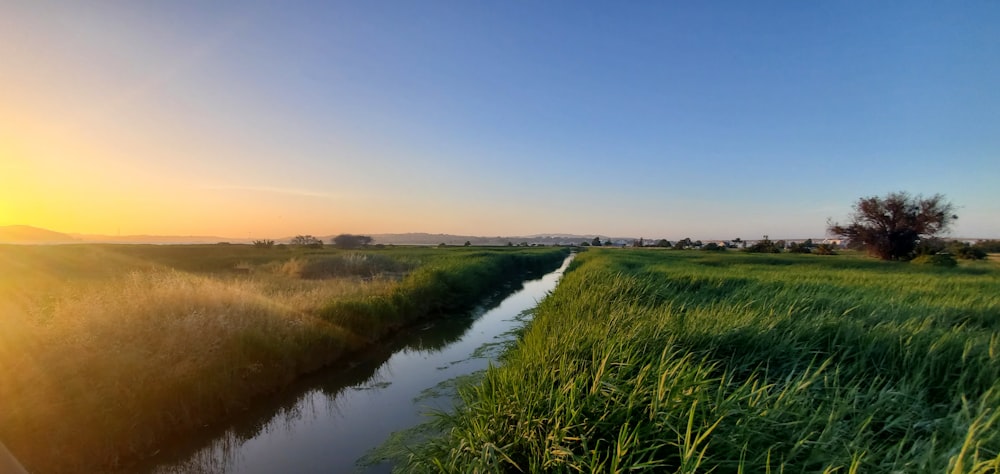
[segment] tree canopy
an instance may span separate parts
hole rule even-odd
[[[694,242],[690,238],[686,237],[686,238],[680,240],[675,243],[674,244],[673,248],[678,250],[682,250],[691,248],[695,246]]]
[[[291,245],[308,247],[311,248],[321,248],[323,244],[322,240],[311,235],[297,235],[290,240]]]
[[[829,224],[828,231],[832,234],[848,239],[850,245],[863,247],[868,253],[884,260],[909,260],[915,256],[915,250],[919,241],[944,232],[957,217],[954,213],[954,206],[938,193],[928,198],[913,196],[905,192],[893,192],[884,197],[873,196],[861,198],[854,206],[854,211],[850,218],[850,222],[844,225],[834,222]]]
[[[774,242],[770,240],[768,234],[761,237],[763,238],[752,245],[745,247],[744,251],[751,253],[781,253],[785,243],[782,241]]]
[[[363,235],[341,234],[336,236],[332,239],[332,243],[338,248],[351,249],[369,245],[373,241],[372,237]]]

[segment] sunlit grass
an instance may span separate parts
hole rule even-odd
[[[512,272],[559,261],[561,252],[457,252],[421,249],[360,253],[256,250],[240,246],[95,246],[27,247],[0,246],[0,381],[0,439],[33,471],[48,472],[110,469],[155,453],[161,443],[247,406],[256,396],[279,389],[299,375],[329,364],[413,320],[432,315],[431,311],[447,306],[443,296],[461,296],[466,303],[483,297],[487,286],[511,277]],[[479,280],[467,295],[441,278],[451,272]],[[382,300],[408,304],[405,309],[376,304]],[[486,275],[480,269],[508,271]],[[442,272],[440,277],[428,278],[428,272]],[[400,278],[416,269],[413,278]]]
[[[441,472],[615,472],[633,470],[669,472],[995,472],[1000,463],[1000,270],[991,262],[939,269],[859,258],[597,250],[580,256],[552,295],[541,304],[523,340],[498,367],[487,372],[482,384],[464,393],[465,407],[446,419],[452,427],[446,438],[419,453],[405,470]]]

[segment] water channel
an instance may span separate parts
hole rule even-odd
[[[407,330],[352,361],[348,367],[334,368],[305,378],[290,389],[242,414],[228,425],[163,451],[155,457],[155,463],[139,470],[156,474],[201,472],[210,473],[272,473],[276,472],[319,473],[361,472],[378,473],[391,471],[391,463],[359,463],[393,433],[427,422],[431,410],[447,410],[455,405],[454,392],[445,389],[461,378],[484,370],[516,336],[514,332],[524,324],[526,313],[554,288],[571,260],[570,255],[560,268],[538,279],[526,281],[515,292],[497,296],[481,308],[461,317],[447,318]]]

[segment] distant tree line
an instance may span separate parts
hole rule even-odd
[[[766,234],[759,240],[752,244],[738,237],[728,241],[704,242],[686,237],[675,242],[666,239],[648,240],[641,238],[633,240],[630,246],[636,248],[660,248],[676,250],[699,250],[716,252],[731,249],[742,249],[747,252],[754,253],[778,253],[782,252],[801,253],[812,253],[824,255],[832,255],[836,253],[836,245],[827,243],[815,244],[811,238],[801,242],[793,242],[789,243],[783,240],[772,241]],[[579,243],[582,247],[604,246],[614,245],[609,241],[602,242],[600,237],[596,237],[593,241]]]
[[[971,260],[978,260],[985,259],[988,255],[988,251],[983,248],[987,246],[980,246],[978,242],[974,245],[960,241],[947,241],[937,238],[931,238],[920,241],[916,246],[915,251],[915,258],[926,255],[947,254],[957,258]]]
[[[331,243],[334,247],[344,249],[353,249],[365,247],[371,244],[374,240],[371,236],[348,234],[341,234],[331,238]],[[322,248],[324,244],[322,240],[309,234],[305,235],[298,235],[292,238],[289,243],[293,246],[308,248]],[[258,246],[257,240],[253,245]]]
[[[1000,253],[1000,240],[981,240],[974,244],[972,247],[986,253]]]
[[[894,192],[883,197],[875,196],[861,198],[854,205],[854,211],[847,223],[828,222],[828,233],[845,239],[849,248],[862,250],[883,260],[910,260],[919,259],[923,262],[954,264],[954,258],[977,260],[985,258],[989,252],[1000,252],[1000,240],[986,240],[971,244],[959,241],[945,241],[939,238],[958,217],[954,212],[955,207],[939,193],[929,197],[914,196],[904,192]],[[829,255],[835,253],[836,246],[826,243],[816,244],[810,239],[800,242],[788,243],[782,240],[773,241],[765,234],[762,239],[750,244],[739,238],[724,243],[710,242],[706,244],[686,238],[673,243],[663,239],[652,243],[640,238],[632,242],[632,247],[657,247],[681,250],[694,249],[717,251],[729,248],[739,248],[752,253],[809,253]],[[595,237],[590,246],[607,245],[611,242],[601,243],[600,237]]]

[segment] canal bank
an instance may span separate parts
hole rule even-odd
[[[262,402],[224,427],[163,451],[154,463],[143,467],[142,471],[158,473],[201,472],[223,473],[388,471],[391,465],[384,463],[360,467],[358,461],[392,434],[427,421],[427,411],[448,409],[454,401],[448,392],[434,391],[448,381],[484,370],[515,336],[514,332],[523,325],[525,313],[554,288],[572,258],[568,257],[559,269],[540,278],[523,282],[520,288],[508,288],[506,297],[496,299],[462,317],[443,318],[402,331],[394,337],[351,361],[348,367],[328,370],[306,378],[280,395]]]

